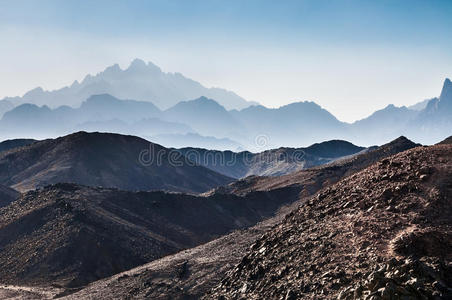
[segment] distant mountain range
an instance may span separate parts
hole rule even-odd
[[[37,105],[47,105],[52,108],[64,105],[76,107],[92,95],[107,93],[118,98],[152,102],[162,109],[166,109],[184,100],[194,99],[203,96],[215,99],[228,109],[242,109],[252,104],[234,93],[220,88],[206,88],[198,82],[185,77],[179,73],[166,73],[151,62],[147,63],[139,59],[135,59],[128,68],[123,70],[116,64],[93,76],[88,74],[81,82],[75,81],[72,85],[53,91],[46,91],[39,87],[29,91],[21,97],[10,97],[3,99],[16,104],[29,103]],[[0,116],[2,109],[2,105],[0,105]]]
[[[270,150],[258,153],[253,153],[246,151],[237,153],[229,151],[220,151],[192,148],[175,149],[189,159],[199,164],[217,172],[238,179],[253,175],[264,176],[278,176],[288,174],[315,166],[322,165],[332,161],[338,158],[356,154],[366,148],[357,146],[345,141],[338,140],[334,140],[312,145],[306,148],[282,148]]]
[[[424,144],[433,144],[452,134],[452,82],[446,79],[439,97],[423,101],[411,107],[398,107],[391,105],[351,124],[339,121],[335,116],[313,102],[297,102],[277,108],[268,108],[261,105],[253,105],[239,97],[226,98],[233,94],[217,89],[206,89],[179,74],[162,73],[157,66],[136,59],[125,71],[115,65],[94,76],[87,76],[82,83],[75,83],[70,87],[51,92],[36,90],[21,97],[10,98],[0,101],[0,114],[4,112],[0,122],[0,139],[25,138],[42,139],[64,135],[79,131],[103,131],[140,136],[168,147],[200,147],[208,149],[258,152],[283,146],[296,148],[303,147],[319,141],[339,139],[366,146],[383,143],[402,135]],[[198,86],[197,93],[187,93],[182,97],[180,91],[193,85]],[[157,97],[144,97],[146,91]],[[157,93],[156,89],[167,91]],[[122,100],[118,98],[135,100]]]

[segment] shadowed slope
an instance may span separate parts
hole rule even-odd
[[[14,187],[19,190],[24,191],[49,184],[61,182],[70,182],[93,186],[113,187],[129,190],[152,190],[161,189],[174,191],[195,192],[202,192],[231,181],[232,179],[203,167],[187,164],[183,157],[161,146],[136,137],[114,134],[80,132],[63,137],[39,142],[0,155],[0,183]]]
[[[280,206],[288,203],[287,197],[272,197],[259,194],[245,198],[232,195],[214,195],[210,197],[197,197],[184,194],[157,192],[127,192],[114,189],[93,188],[71,184],[58,184],[24,194],[21,198],[10,205],[0,209],[0,272],[1,284],[48,285],[52,283],[70,287],[80,286],[95,280],[118,273],[175,252],[201,244],[237,229],[249,227],[274,214]]]

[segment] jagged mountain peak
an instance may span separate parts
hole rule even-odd
[[[185,77],[179,73],[173,73],[163,72],[158,66],[151,62],[146,62],[141,59],[134,59],[126,69],[122,70],[118,64],[114,64],[94,75],[86,75],[80,83],[75,82],[70,86],[51,91],[46,91],[41,88],[32,89],[22,97],[4,98],[13,100],[15,105],[30,103],[41,105],[45,104],[53,108],[63,105],[77,107],[91,95],[107,93],[122,99],[131,99],[152,102],[162,109],[166,109],[186,99],[193,99],[202,96],[214,99],[228,109],[242,109],[252,104],[234,93],[220,88],[208,88],[196,81]]]
[[[440,101],[450,101],[452,104],[452,83],[449,78],[446,78],[444,82],[440,98]]]

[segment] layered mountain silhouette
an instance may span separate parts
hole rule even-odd
[[[157,66],[136,59],[127,70],[121,70],[117,64],[94,76],[87,76],[82,83],[75,83],[70,87],[51,92],[36,89],[23,96],[0,101],[0,112],[5,112],[0,122],[0,139],[25,138],[42,139],[59,136],[82,130],[89,131],[102,131],[134,135],[151,140],[155,139],[167,147],[200,147],[219,150],[234,150],[241,149],[255,152],[282,147],[304,147],[322,140],[342,139],[361,145],[369,146],[384,143],[401,135],[426,144],[433,144],[451,135],[452,103],[451,88],[452,84],[449,79],[445,79],[440,96],[411,107],[398,107],[391,105],[374,113],[368,117],[350,124],[340,121],[329,112],[312,101],[297,102],[277,108],[268,108],[243,101],[247,105],[230,105],[238,101],[225,97],[232,94],[215,89],[200,88],[198,91],[181,96],[180,89],[193,90],[191,86],[197,84],[177,74],[162,73]],[[155,92],[155,97],[143,97],[147,93],[152,94],[159,89],[166,92]]]
[[[325,164],[340,157],[352,155],[364,150],[366,148],[357,146],[345,141],[336,140],[321,143],[317,143],[306,148],[282,148],[270,150],[258,153],[253,153],[246,151],[237,153],[230,151],[219,151],[194,148],[189,148],[175,149],[189,159],[200,165],[204,166],[217,172],[235,178],[241,178],[253,175],[266,176],[279,176],[315,166]]]
[[[28,92],[22,97],[4,98],[15,104],[29,103],[37,105],[47,105],[51,107],[57,107],[63,105],[67,105],[76,107],[92,95],[108,93],[118,98],[152,102],[160,108],[165,109],[170,107],[181,101],[198,98],[204,96],[216,99],[221,104],[229,109],[239,109],[247,107],[251,104],[233,92],[218,88],[207,88],[195,81],[185,77],[179,73],[165,73],[158,67],[150,62],[147,63],[139,59],[135,59],[128,68],[123,70],[116,64],[109,67],[94,76],[88,75],[80,82],[76,81],[70,86],[53,91],[46,91],[41,88],[36,88]]]
[[[0,183],[24,191],[59,182],[70,182],[94,186],[113,187],[128,190],[161,190],[179,191],[199,193],[230,182],[232,179],[201,166],[187,163],[184,157],[175,151],[171,151],[161,146],[133,136],[110,134],[80,132],[63,137],[36,142],[27,146],[0,153]]]
[[[14,104],[9,101],[5,100],[0,100],[0,118],[2,117],[4,113],[14,108]]]

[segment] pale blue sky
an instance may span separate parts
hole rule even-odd
[[[81,79],[88,73],[95,73],[117,62],[124,68],[135,57],[158,64],[164,71],[179,72],[208,86],[220,86],[234,91],[247,99],[258,101],[267,106],[275,107],[295,101],[312,100],[329,110],[341,120],[350,121],[361,118],[388,104],[407,105],[438,95],[444,78],[452,76],[452,0],[398,1],[332,0],[266,1],[262,0],[220,1],[173,1],[92,1],[0,0],[0,97],[19,95],[39,85],[46,89],[54,89]]]

